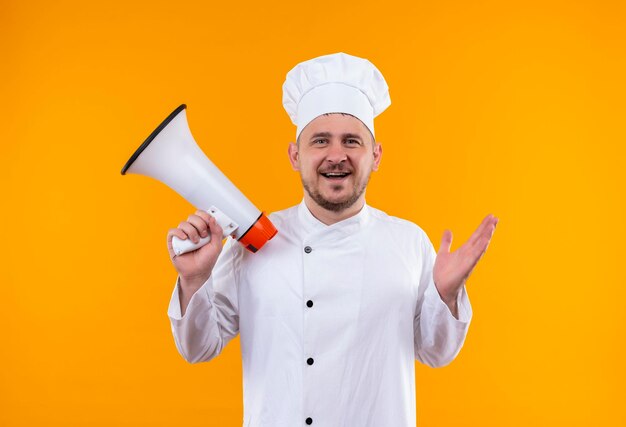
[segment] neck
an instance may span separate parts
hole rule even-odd
[[[314,217],[324,224],[327,225],[331,225],[351,217],[359,213],[364,206],[365,202],[364,197],[360,197],[353,205],[341,211],[330,211],[320,206],[305,192],[304,200],[307,207]]]

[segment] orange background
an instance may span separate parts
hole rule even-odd
[[[373,176],[366,198],[371,205],[420,224],[437,248],[446,227],[454,232],[453,250],[466,240],[485,215],[492,212],[501,218],[490,248],[467,284],[475,315],[464,349],[454,363],[442,369],[417,368],[417,409],[419,426],[572,426],[626,425],[623,409],[625,370],[624,200],[626,33],[625,3],[616,1],[344,2],[196,2],[53,2],[4,0],[0,4],[1,159],[3,245],[0,250],[3,281],[0,358],[0,426],[238,426],[242,418],[242,375],[238,339],[211,363],[188,365],[176,352],[166,312],[176,276],[165,246],[166,233],[195,209],[163,184],[137,175],[120,176],[120,168],[156,125],[180,103],[187,103],[190,127],[201,148],[258,207],[270,212],[298,203],[302,196],[299,178],[289,167],[286,150],[296,131],[280,104],[285,73],[301,60],[340,51],[370,59],[386,75],[393,105],[377,119],[377,136],[385,149],[380,171]]]

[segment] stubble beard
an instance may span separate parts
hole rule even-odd
[[[302,185],[309,196],[321,207],[329,211],[337,213],[344,211],[354,205],[364,192],[369,181],[370,176],[368,175],[364,182],[360,186],[358,182],[354,184],[352,193],[345,200],[336,202],[328,200],[317,191],[311,188],[311,186],[306,182],[302,176],[301,177]]]

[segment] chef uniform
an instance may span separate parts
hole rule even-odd
[[[416,425],[414,359],[433,367],[450,363],[461,349],[469,326],[472,312],[464,286],[458,294],[458,320],[437,293],[432,274],[436,253],[428,237],[420,227],[408,221],[390,216],[366,204],[356,215],[328,226],[314,217],[303,200],[299,205],[269,215],[279,233],[254,255],[229,237],[210,277],[192,297],[185,313],[181,316],[178,280],[173,293],[168,312],[177,348],[183,357],[191,363],[207,361],[217,356],[231,339],[240,332],[244,387],[244,427],[291,427],[305,425],[332,427],[407,427]],[[314,118],[326,112],[347,112],[362,120],[373,134],[373,117],[389,106],[388,89],[381,74],[369,61],[340,53],[317,58],[300,64],[286,76],[284,105],[300,131]],[[303,99],[312,94],[317,102]],[[365,100],[370,111],[360,105]]]

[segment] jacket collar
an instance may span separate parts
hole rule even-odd
[[[358,231],[368,223],[370,216],[370,207],[365,203],[362,209],[356,214],[348,218],[328,226],[315,218],[306,205],[303,198],[301,202],[298,206],[298,217],[306,235],[321,233],[324,234],[328,233],[333,234],[352,234]]]

